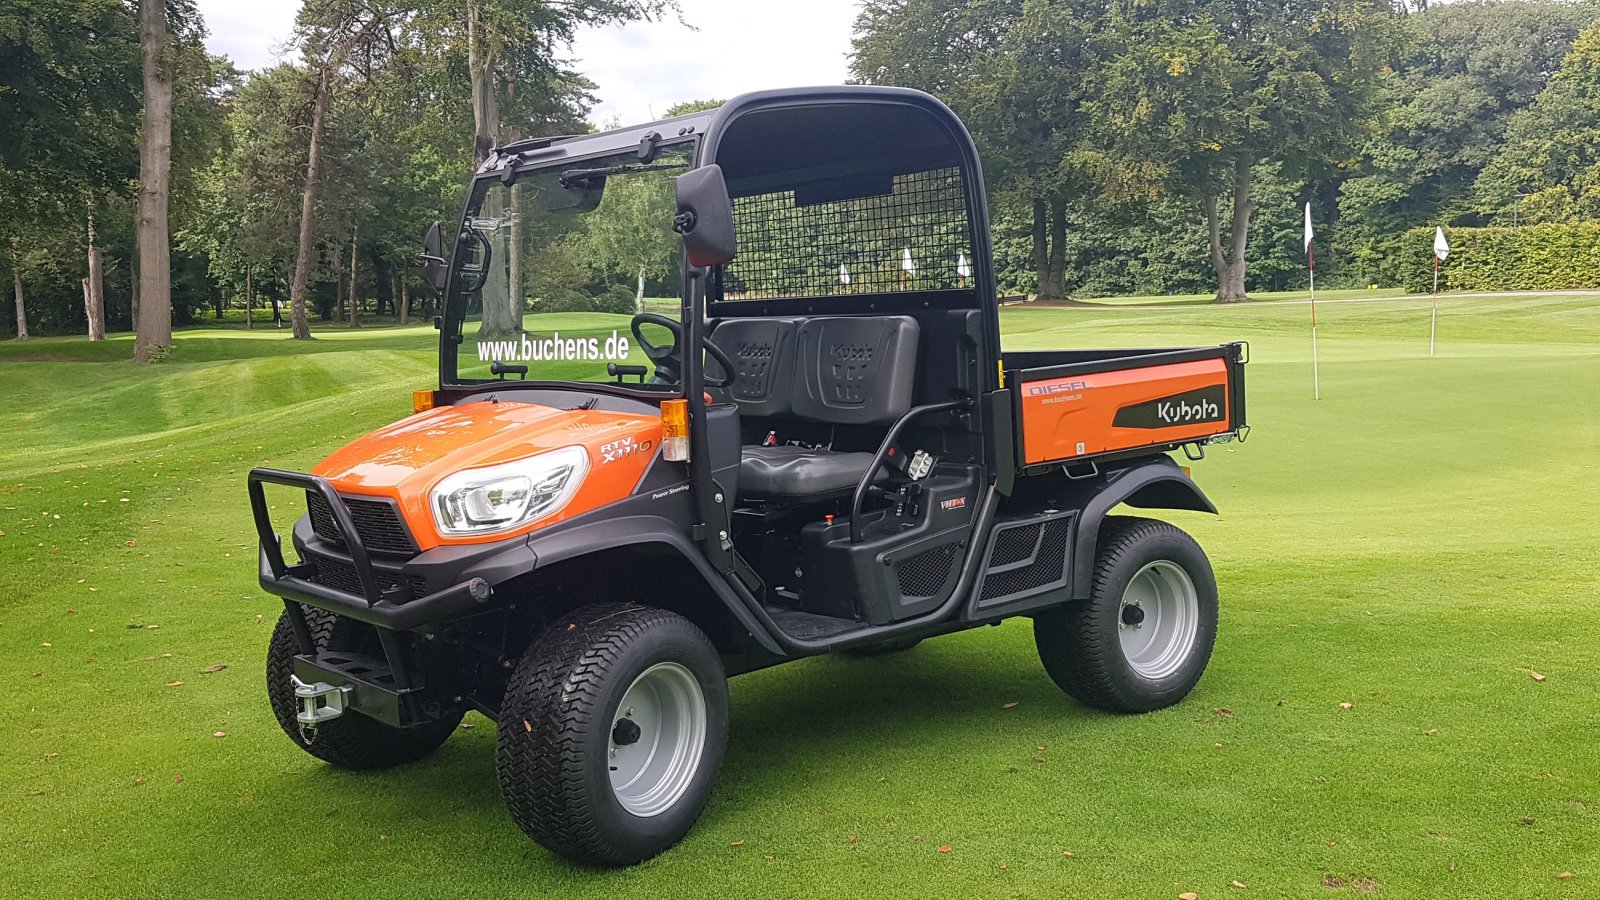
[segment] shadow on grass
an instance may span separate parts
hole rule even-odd
[[[1076,706],[1051,683],[1033,655],[985,638],[980,631],[937,639],[905,653],[873,658],[826,657],[801,661],[733,680],[729,741],[719,778],[719,789],[702,818],[701,829],[713,829],[765,802],[777,810],[794,801],[793,781],[811,783],[844,766],[852,776],[877,778],[879,770],[913,758],[924,773],[934,775],[951,765],[946,748],[969,743],[974,730],[997,734],[996,742],[1011,741],[1005,733],[1064,727],[1091,732],[1093,719],[1111,719]],[[494,773],[494,724],[474,715],[437,755],[422,763],[378,773],[351,773],[320,766],[308,773],[285,773],[279,785],[288,801],[361,809],[381,802],[383,818],[426,821],[428,830],[483,836],[460,850],[488,865],[502,865],[508,844],[514,847],[522,837],[503,810]],[[534,863],[573,871],[590,871],[545,853],[530,843]],[[477,860],[462,859],[469,870]]]

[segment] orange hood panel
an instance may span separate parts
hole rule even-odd
[[[395,499],[421,550],[446,544],[470,544],[503,539],[557,522],[631,495],[660,444],[660,417],[595,410],[565,410],[532,404],[503,401],[480,401],[427,410],[355,439],[323,460],[311,473],[328,479],[339,492],[357,496],[380,496]],[[473,537],[444,537],[438,533],[428,504],[430,491],[442,478],[462,470],[511,461],[570,446],[583,446],[589,453],[589,472],[565,508],[520,529]]]

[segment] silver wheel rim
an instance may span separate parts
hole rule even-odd
[[[1150,679],[1164,678],[1176,672],[1188,658],[1195,642],[1200,618],[1197,592],[1187,572],[1175,562],[1160,560],[1147,564],[1133,576],[1123,596],[1118,613],[1119,638],[1124,657],[1137,674]]]
[[[614,796],[624,809],[637,817],[655,816],[671,808],[686,792],[698,768],[706,742],[707,716],[704,697],[696,677],[685,667],[672,661],[653,665],[634,680],[614,713],[608,743],[608,767]]]

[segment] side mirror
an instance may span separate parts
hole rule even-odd
[[[447,274],[447,261],[443,256],[441,223],[436,220],[426,233],[422,256],[424,278],[437,294],[442,296],[445,289]]]
[[[720,166],[713,164],[692,170],[676,179],[677,212],[672,227],[682,235],[689,264],[698,268],[727,264],[736,256],[737,247],[731,202]]]

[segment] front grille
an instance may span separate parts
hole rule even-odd
[[[901,595],[908,597],[931,597],[941,594],[950,571],[958,547],[954,544],[949,544],[916,554],[895,567]]]
[[[316,573],[313,578],[316,583],[359,596],[364,593],[354,565],[341,561],[314,556],[313,561],[316,567]],[[420,577],[399,575],[376,570],[376,576],[381,594],[404,586],[410,589],[414,597],[421,597],[427,593],[425,580]]]
[[[1002,531],[996,536],[994,548],[991,552],[990,573],[986,576],[981,593],[981,600],[991,600],[1031,592],[1065,581],[1068,538],[1070,534],[1070,519],[1063,517],[1035,525],[1028,525]],[[1031,552],[1039,527],[1045,529],[1038,545],[1038,552],[1030,564],[1002,572],[994,572],[998,560],[1003,558],[1015,563],[1027,558],[1025,552],[1021,558],[1013,559],[1017,552],[1014,544],[1007,544],[1008,531],[1024,532]]]
[[[361,542],[370,553],[410,557],[418,552],[403,524],[394,503],[384,500],[368,500],[344,497],[344,501],[354,522]],[[342,546],[344,542],[328,502],[317,490],[307,490],[308,507],[313,531],[321,538]]]

